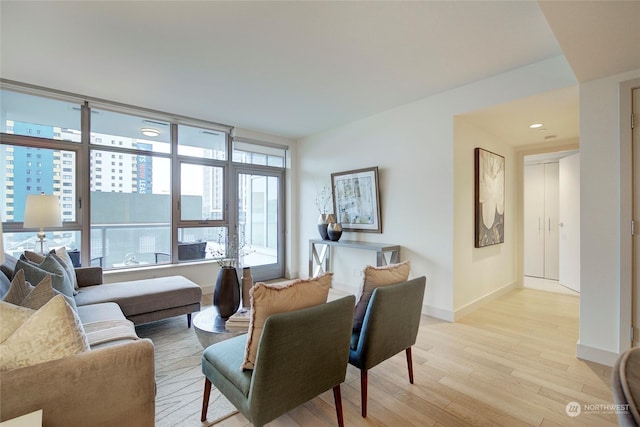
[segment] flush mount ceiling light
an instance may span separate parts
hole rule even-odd
[[[158,136],[160,132],[158,130],[151,128],[143,128],[140,130],[143,135],[150,137],[156,137]]]
[[[540,123],[535,123],[528,126],[532,129],[537,129],[542,127],[544,125]]]

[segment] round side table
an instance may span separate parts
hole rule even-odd
[[[194,318],[192,322],[196,335],[203,348],[206,348],[215,343],[246,333],[246,331],[232,332],[228,331],[225,327],[224,321],[218,317],[214,307],[209,307],[199,312]]]

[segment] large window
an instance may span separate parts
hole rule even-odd
[[[2,133],[28,136],[38,138],[76,142],[81,142],[81,118],[80,114],[81,102],[68,102],[6,90],[0,90],[0,129]]]
[[[155,253],[171,244],[171,233],[170,159],[151,155],[147,153],[137,153],[101,150],[90,150],[91,251],[91,260],[98,260],[103,267],[120,267],[156,264]]]
[[[65,94],[57,100],[58,94],[41,89],[10,86],[2,89],[1,107],[0,183],[4,189],[0,197],[5,233],[5,249],[16,255],[35,246],[36,232],[22,228],[26,195],[36,193],[54,194],[60,198],[64,226],[47,231],[48,247],[66,246],[83,265],[100,265],[106,269],[130,268],[158,264],[205,261],[230,255],[230,248],[250,248],[242,262],[255,268],[254,277],[261,279],[281,277],[284,270],[282,250],[283,211],[281,207],[286,148],[252,141],[230,141],[230,127],[122,105]],[[269,266],[267,276],[259,272],[263,266]]]

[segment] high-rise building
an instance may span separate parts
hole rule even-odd
[[[2,200],[6,207],[6,221],[22,221],[24,217],[24,204],[15,202],[25,200],[27,194],[45,193],[59,196],[61,203],[63,221],[75,221],[75,212],[73,208],[75,197],[75,178],[76,168],[75,153],[67,151],[39,148],[3,145],[0,149],[0,159],[8,186]],[[61,140],[72,139],[71,133],[57,127],[7,120],[7,133]]]

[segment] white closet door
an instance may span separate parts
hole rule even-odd
[[[544,277],[548,279],[559,280],[559,163],[549,163],[544,165],[545,177],[544,203],[545,217],[544,232],[545,230],[544,269]]]
[[[544,277],[544,257],[545,251],[544,247],[545,237],[544,225],[545,217],[544,213],[545,175],[544,164],[536,164],[534,165],[526,165],[524,169],[524,271],[525,276],[540,277]]]
[[[560,261],[559,280],[560,284],[579,292],[580,288],[580,167],[580,153],[560,159],[559,164],[559,198],[560,232],[559,257]]]

